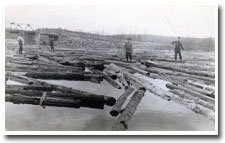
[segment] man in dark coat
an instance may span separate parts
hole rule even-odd
[[[22,54],[23,48],[23,43],[22,39],[19,39],[19,54]]]
[[[172,44],[175,45],[175,50],[174,48],[175,56],[175,63],[177,60],[177,53],[179,56],[180,62],[182,62],[181,48],[182,49],[184,50],[182,43],[180,42],[180,38],[179,36],[177,41],[173,41]]]
[[[54,40],[52,39],[50,39],[50,42],[51,52],[54,52]]]
[[[23,48],[24,40],[22,36],[23,36],[23,34],[19,34],[18,39],[17,37],[19,48],[19,54],[22,54],[23,50]]]
[[[131,38],[128,38],[126,43],[125,44],[125,48],[127,63],[129,58],[131,63],[132,59],[132,54],[133,50],[132,47]]]

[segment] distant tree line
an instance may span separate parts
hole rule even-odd
[[[167,46],[165,45],[171,46],[171,42],[177,40],[177,37],[169,36],[152,35],[142,34],[137,35],[133,34],[129,34],[109,35],[103,35],[88,33],[77,31],[72,31],[64,29],[59,28],[53,29],[55,28],[39,28],[38,31],[41,32],[45,32],[56,33],[60,35],[69,36],[74,37],[72,36],[83,38],[89,38],[99,40],[109,41],[117,43],[125,40],[129,37],[133,40],[131,41],[143,42],[147,42],[161,44],[165,46]],[[215,49],[215,39],[213,38],[197,38],[185,37],[181,37],[181,41],[186,50],[197,50],[210,51],[214,51]]]

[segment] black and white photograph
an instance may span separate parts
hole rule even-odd
[[[72,4],[5,4],[4,38],[5,60],[5,83],[4,111],[5,133],[10,135],[19,134],[37,134],[102,135],[180,135],[218,135],[218,4],[214,3],[199,4],[191,3],[154,3],[150,1],[125,0],[117,1],[87,1],[77,0]]]

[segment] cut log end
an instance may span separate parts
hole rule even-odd
[[[115,116],[113,117],[118,116],[119,112],[116,110],[112,110],[111,112],[110,110],[110,115]]]
[[[116,101],[116,99],[112,97],[106,97],[108,98],[104,97],[104,104],[109,105],[107,106],[111,106],[115,105]]]

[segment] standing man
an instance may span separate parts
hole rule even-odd
[[[174,48],[175,56],[175,63],[177,60],[177,54],[179,54],[179,58],[181,63],[182,61],[181,49],[185,50],[184,49],[182,43],[180,42],[180,38],[179,36],[177,41],[173,41],[172,44],[175,45],[175,50]]]
[[[132,47],[131,38],[127,38],[127,42],[125,44],[125,48],[127,63],[129,58],[131,63],[132,59],[132,54],[133,50]]]
[[[21,35],[23,34],[19,34],[18,38],[17,38],[19,46],[19,54],[22,54],[23,50],[23,46],[24,40],[22,36]]]
[[[50,42],[51,52],[54,52],[54,41],[51,37]]]

